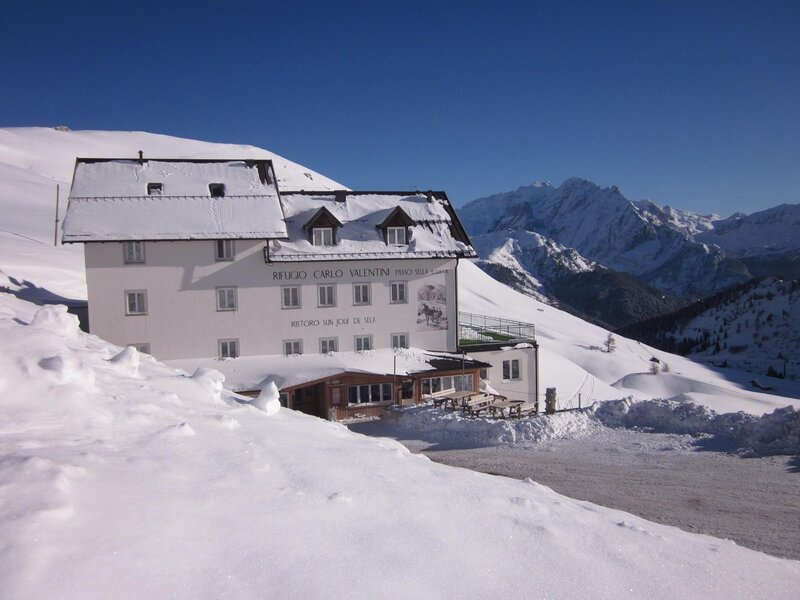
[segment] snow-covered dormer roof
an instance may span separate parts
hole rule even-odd
[[[272,163],[268,160],[106,159],[79,159],[76,163],[69,203],[63,226],[63,242],[142,240],[218,239],[230,238],[251,239],[286,237],[287,233]]]
[[[314,192],[286,192],[281,195],[289,240],[274,240],[268,245],[267,259],[276,262],[385,258],[476,257],[476,253],[445,192],[372,192],[339,190],[335,192],[326,191]],[[336,244],[325,246],[314,246],[303,227],[323,208],[342,224],[336,232]],[[393,245],[387,243],[384,231],[389,217],[398,213],[409,219],[407,244]]]

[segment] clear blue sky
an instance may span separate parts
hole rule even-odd
[[[143,130],[201,139],[259,145],[358,189],[445,189],[457,204],[539,180],[560,181],[577,175],[605,185],[617,184],[630,199],[648,198],[683,209],[727,215],[738,210],[749,212],[784,202],[800,203],[800,2],[435,2],[302,3],[298,2],[45,2],[0,0],[0,126],[67,125],[73,129]]]

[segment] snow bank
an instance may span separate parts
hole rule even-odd
[[[519,419],[473,418],[465,415],[461,412],[435,408],[430,405],[420,405],[413,407],[399,408],[388,414],[389,425],[396,435],[431,442],[443,447],[479,447],[503,445],[524,445],[564,438],[574,438],[588,433],[594,425],[590,416],[583,412],[560,413],[553,416],[542,416]]]
[[[605,426],[648,429],[656,432],[698,435],[709,434],[743,452],[762,456],[780,454],[800,454],[800,412],[789,406],[758,417],[743,412],[719,414],[703,406],[690,403],[659,399],[640,401],[629,399],[597,403],[588,410]]]
[[[711,537],[696,535],[560,495],[543,486],[439,465],[410,453],[394,441],[358,436],[340,425],[282,409],[269,416],[223,389],[221,373],[202,369],[189,376],[145,357],[133,376],[133,355],[82,332],[72,336],[57,312],[36,314],[36,308],[0,293],[0,379],[6,385],[0,399],[0,596],[22,600],[38,598],[305,598],[314,597],[409,598],[563,597],[574,598],[794,598],[800,582],[800,563],[769,557]],[[559,416],[545,432],[513,430],[515,438],[558,435],[560,431],[580,430],[585,423]],[[271,386],[261,399],[268,408],[275,400]],[[85,385],[85,373],[94,373],[93,385]],[[485,435],[503,438],[511,433],[499,431]]]

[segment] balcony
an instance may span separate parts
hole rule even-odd
[[[464,312],[458,312],[459,328],[459,347],[494,345],[515,345],[519,343],[528,343],[535,344],[535,326],[529,323]]]

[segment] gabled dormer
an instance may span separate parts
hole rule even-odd
[[[384,221],[376,226],[382,233],[384,242],[390,246],[404,246],[408,244],[409,237],[409,228],[415,223],[403,209],[398,206],[391,211]]]
[[[309,241],[312,245],[319,246],[332,246],[337,244],[337,231],[343,224],[323,205],[303,226]]]

